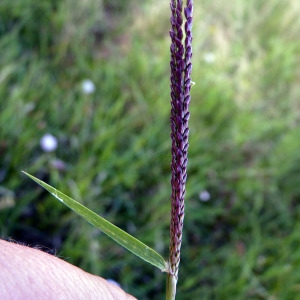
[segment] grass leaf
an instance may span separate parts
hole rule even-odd
[[[111,238],[118,243],[142,259],[160,269],[161,271],[166,272],[168,271],[168,263],[163,259],[164,258],[151,248],[108,221],[87,208],[71,198],[42,181],[31,175],[23,171],[23,173],[29,177],[52,194],[53,196],[71,209],[86,220]]]

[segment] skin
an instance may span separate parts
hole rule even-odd
[[[80,299],[130,300],[137,299],[126,293],[123,290],[100,277],[92,275],[56,257],[38,250],[2,240],[0,240],[0,299],[69,299],[75,300]]]

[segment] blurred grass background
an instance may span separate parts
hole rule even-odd
[[[33,246],[37,245],[92,273],[116,280],[127,291],[140,299],[162,299],[165,291],[165,275],[138,259],[82,220],[20,173],[25,170],[73,197],[168,257],[170,196],[169,81],[169,2],[126,0],[121,1],[15,0],[0,2],[0,234],[2,238],[11,238]],[[297,299],[300,292],[300,212],[298,202],[300,198],[300,106],[299,102],[300,64],[300,2],[295,0],[246,1],[238,0],[229,1],[195,1],[194,14],[193,80],[190,127],[190,142],[184,235],[178,292],[178,299]],[[59,140],[56,152],[44,153],[40,146],[40,140],[45,133],[51,133]],[[94,94],[84,94],[80,85],[84,79],[91,79],[97,88]],[[203,193],[210,196],[209,202],[201,200]]]

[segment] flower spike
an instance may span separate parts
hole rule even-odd
[[[184,34],[182,29],[183,21],[183,0],[174,0],[170,2],[171,14],[171,31],[170,29],[171,45],[170,49],[171,53],[170,67],[171,69],[170,85],[171,89],[171,132],[172,148],[171,147],[172,158],[171,166],[172,174],[171,182],[172,190],[171,199],[172,203],[170,233],[170,256],[169,260],[170,266],[170,273],[169,284],[175,286],[173,290],[174,298],[176,292],[176,285],[178,277],[178,271],[180,260],[180,251],[182,239],[182,235],[184,215],[184,207],[185,187],[187,175],[187,164],[188,140],[189,130],[188,125],[189,115],[190,91],[192,84],[191,77],[192,65],[191,61],[192,55],[192,23],[193,1],[188,0],[184,9],[185,21],[184,27],[185,33],[185,38],[183,43]]]

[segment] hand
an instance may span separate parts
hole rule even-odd
[[[129,300],[137,299],[126,293],[123,290],[100,277],[92,275],[56,257],[39,250],[0,240],[0,299],[77,299],[81,299]]]

